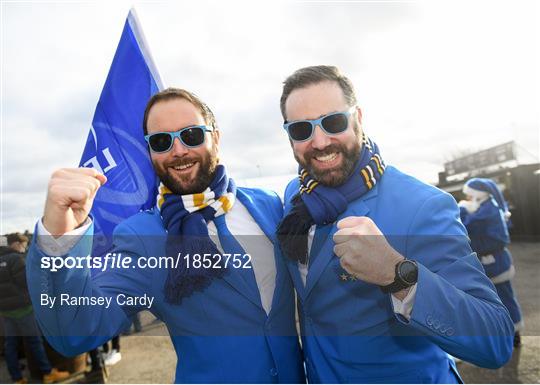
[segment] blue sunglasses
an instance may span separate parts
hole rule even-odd
[[[348,127],[348,117],[356,110],[356,106],[352,106],[346,111],[328,114],[313,120],[301,120],[290,122],[285,122],[283,125],[284,129],[288,132],[289,137],[296,142],[301,142],[309,140],[313,136],[314,130],[317,125],[328,135],[336,135],[345,131]]]
[[[174,140],[177,136],[184,146],[191,148],[197,147],[203,144],[206,136],[205,133],[214,131],[203,125],[188,126],[176,132],[159,132],[146,135],[144,137],[153,152],[158,153],[168,152],[173,146]]]

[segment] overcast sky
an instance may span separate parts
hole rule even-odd
[[[462,149],[481,149],[514,139],[532,162],[539,157],[539,10],[534,1],[328,1],[288,2],[266,1],[235,2],[219,1],[134,2],[2,2],[1,114],[2,122],[2,206],[0,233],[33,228],[34,221],[41,215],[48,177],[55,168],[78,165],[97,101],[110,66],[129,9],[134,4],[154,58],[166,86],[176,86],[195,91],[213,108],[222,131],[221,155],[233,176],[239,179],[295,173],[295,164],[282,124],[278,103],[283,79],[303,65],[335,64],[354,81],[364,118],[364,130],[378,143],[385,161],[427,182],[435,182],[445,160]]]

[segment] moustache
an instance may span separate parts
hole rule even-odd
[[[199,161],[200,163],[200,158],[196,157],[191,157],[189,158],[182,158],[175,161],[169,162],[171,163],[167,163],[166,167],[176,167],[183,166]]]
[[[314,149],[309,150],[305,153],[304,158],[308,161],[312,160],[313,158],[328,155],[334,153],[346,153],[346,150],[343,145],[337,144],[332,144],[322,150]]]

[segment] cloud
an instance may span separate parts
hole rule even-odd
[[[462,148],[484,148],[512,139],[538,160],[539,122],[537,35],[534,2],[303,2],[183,1],[179,2],[141,2],[136,7],[152,52],[165,83],[195,91],[215,112],[223,134],[221,152],[232,175],[240,179],[294,173],[296,168],[279,111],[279,99],[283,80],[296,69],[306,65],[337,64],[355,83],[364,119],[364,129],[378,142],[385,160],[426,181],[435,181],[447,154]],[[2,229],[31,228],[33,218],[39,216],[48,178],[53,169],[78,164],[98,98],[105,80],[130,4],[121,1],[90,3],[7,3],[3,5],[2,118]]]

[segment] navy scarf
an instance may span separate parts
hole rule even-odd
[[[209,237],[207,222],[230,211],[236,198],[236,186],[233,180],[228,178],[224,165],[218,165],[214,178],[207,189],[201,193],[185,195],[177,195],[173,193],[164,185],[160,185],[157,200],[157,207],[159,211],[164,225],[167,230],[166,255],[180,260],[175,267],[170,267],[164,289],[166,302],[180,305],[182,298],[189,296],[196,291],[200,291],[206,288],[214,278],[220,278],[224,273],[224,269],[218,268],[193,268],[192,262],[189,269],[184,258],[188,254],[191,260],[194,254],[208,254],[215,255],[220,253],[216,245]]]
[[[360,156],[350,177],[341,185],[337,187],[328,187],[321,184],[310,176],[304,168],[299,170],[300,189],[298,193],[292,198],[292,208],[282,220],[278,226],[277,233],[282,251],[290,259],[306,264],[308,256],[308,232],[312,225],[323,225],[333,223],[341,213],[345,211],[349,203],[357,199],[373,188],[384,172],[385,166],[376,144],[363,134]]]

